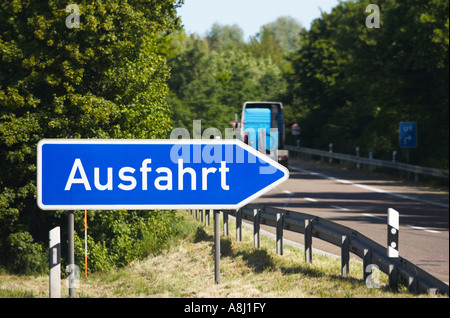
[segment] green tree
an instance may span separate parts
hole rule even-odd
[[[304,29],[301,24],[291,17],[280,17],[275,21],[262,26],[260,32],[251,38],[248,46],[248,50],[253,56],[261,58],[270,58],[277,64],[285,64],[285,59],[286,55],[300,49],[301,45],[301,33]]]
[[[179,28],[180,22],[175,9],[182,1],[172,0],[130,1],[77,1],[80,14],[80,28],[68,28],[65,22],[70,13],[66,11],[67,0],[41,1],[18,0],[14,1],[2,1],[0,5],[0,166],[0,266],[10,262],[11,248],[18,246],[16,233],[30,233],[32,238],[26,234],[21,235],[28,241],[46,242],[50,226],[59,223],[62,213],[52,213],[39,211],[36,206],[36,145],[41,138],[164,138],[171,128],[170,111],[166,99],[168,91],[167,82],[170,72],[166,62],[169,46],[169,34]]]
[[[206,39],[208,42],[210,49],[215,51],[238,50],[244,47],[245,44],[243,38],[244,33],[242,29],[237,25],[222,25],[215,23],[211,28],[206,37]]]
[[[368,28],[364,22],[368,14],[365,10],[370,1],[361,0],[341,2],[329,13],[314,21],[309,31],[302,34],[302,48],[291,56],[292,70],[289,76],[289,87],[285,102],[291,106],[291,112],[302,127],[302,145],[323,148],[332,142],[336,151],[353,153],[355,146],[360,146],[365,155],[371,150],[379,158],[389,159],[393,150],[398,150],[398,122],[403,121],[417,121],[419,128],[419,148],[412,152],[412,163],[441,168],[448,168],[448,112],[449,70],[448,66],[449,2],[440,0],[424,2],[418,1],[385,0],[378,3],[381,14],[381,28]],[[397,159],[405,161],[405,153],[400,151]]]
[[[281,68],[268,57],[258,57],[251,54],[245,44],[238,41],[231,41],[232,45],[228,45],[221,35],[230,33],[231,29],[227,26],[214,25],[209,35],[203,38],[194,34],[187,37],[183,32],[174,36],[175,49],[169,60],[169,65],[172,70],[172,76],[169,82],[170,92],[168,100],[174,112],[172,117],[175,125],[191,129],[193,120],[202,120],[202,127],[216,127],[224,132],[224,128],[231,128],[230,124],[236,113],[240,115],[243,102],[251,100],[266,100],[277,99],[284,94],[286,85]],[[241,39],[241,36],[233,37],[228,37],[224,39],[234,38]],[[234,33],[239,34],[239,28]],[[212,37],[211,34],[215,34],[219,36]]]

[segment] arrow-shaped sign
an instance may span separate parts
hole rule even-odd
[[[410,135],[408,135],[408,136],[404,138],[404,140],[403,145],[407,145],[408,143],[409,142],[414,138]]]
[[[84,139],[48,139],[39,141],[37,163],[37,203],[42,210],[71,210],[94,209],[98,210],[141,209],[237,209],[249,203],[289,178],[289,170],[251,147],[237,140],[106,140]]]

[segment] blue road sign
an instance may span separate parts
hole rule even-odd
[[[399,133],[400,138],[399,139],[400,147],[405,148],[416,148],[417,146],[417,124],[414,122],[400,122]]]
[[[81,210],[85,209],[108,210],[131,209],[140,210],[189,208],[194,209],[238,209],[280,184],[289,178],[289,171],[278,163],[238,140],[126,140],[49,139],[38,142],[37,173],[37,203],[42,210]]]

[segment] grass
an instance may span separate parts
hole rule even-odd
[[[364,283],[361,262],[351,259],[350,274],[343,278],[340,273],[340,259],[321,255],[314,255],[312,264],[304,263],[304,251],[285,245],[282,257],[276,254],[274,240],[261,235],[261,249],[253,248],[252,232],[243,227],[243,241],[239,242],[233,237],[221,237],[221,284],[214,284],[214,253],[213,226],[203,227],[185,212],[179,212],[185,216],[184,239],[173,243],[167,251],[143,260],[135,261],[123,268],[119,268],[106,273],[92,273],[87,279],[81,277],[80,288],[76,290],[76,297],[96,298],[100,297],[115,298],[141,297],[162,298],[252,298],[258,297],[273,298],[315,298],[332,297],[343,298],[430,297],[426,295],[414,295],[407,292],[404,288],[396,293],[390,291],[387,286],[386,274],[380,273],[380,288],[368,288]],[[48,297],[48,276],[15,276],[2,273],[0,277],[0,297]],[[64,279],[61,288],[63,297],[68,297]],[[230,233],[234,233],[234,223],[230,222]]]

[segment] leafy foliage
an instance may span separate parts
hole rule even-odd
[[[80,28],[67,28],[65,21],[69,14],[66,10],[67,1],[56,0],[48,1],[11,0],[0,3],[0,167],[0,265],[19,270],[14,264],[21,261],[19,251],[28,248],[38,253],[37,244],[46,245],[51,227],[62,223],[63,212],[52,213],[39,211],[35,203],[36,183],[36,145],[41,138],[164,138],[171,128],[170,110],[165,98],[168,92],[167,81],[171,72],[165,60],[170,48],[168,35],[181,27],[175,9],[182,1],[172,0],[130,1],[77,1],[80,11]],[[124,230],[116,233],[116,243],[105,248],[117,248],[117,257],[108,256],[111,260],[128,261],[130,256],[122,250],[131,244],[128,240],[136,237]],[[128,223],[129,213],[123,215],[109,214],[114,222]],[[97,250],[102,251],[104,237],[93,237]],[[106,260],[99,267],[108,266]]]
[[[324,13],[321,18],[314,21],[309,32],[302,32],[302,48],[290,57],[293,70],[289,77],[289,93],[284,101],[292,107],[292,121],[298,121],[302,127],[302,145],[327,149],[328,143],[333,143],[335,151],[353,153],[356,146],[360,146],[362,153],[374,152],[378,158],[390,159],[392,151],[399,149],[398,124],[402,121],[414,121],[418,123],[418,134],[419,148],[411,153],[411,163],[427,166],[448,169],[449,85],[448,42],[449,28],[449,1],[415,1],[385,0],[380,2],[381,28],[367,28],[364,22],[368,14],[364,11],[370,0],[340,2],[330,14]],[[405,162],[406,151],[399,152],[398,160]]]
[[[90,272],[99,271],[108,271],[116,267],[120,267],[125,265],[136,259],[141,259],[149,255],[157,254],[163,250],[169,248],[172,241],[180,232],[179,227],[182,222],[181,217],[172,211],[116,211],[112,212],[98,211],[89,211],[88,216],[88,260]],[[75,258],[79,267],[84,269],[84,234],[79,231],[75,238]],[[75,220],[76,228],[83,229],[83,222],[84,212],[78,211],[75,215]]]
[[[169,81],[170,92],[168,102],[173,108],[173,124],[177,127],[191,128],[193,120],[202,120],[202,127],[215,127],[219,129],[230,128],[230,121],[234,120],[234,114],[240,114],[243,102],[253,100],[279,100],[286,92],[286,82],[283,74],[290,67],[284,58],[289,52],[300,47],[299,33],[295,38],[296,30],[303,29],[295,20],[287,18],[281,18],[274,22],[261,28],[261,32],[247,43],[243,39],[243,31],[237,26],[222,26],[217,24],[213,25],[209,33],[203,38],[195,34],[187,35],[182,32],[176,35],[174,41],[176,48],[173,54],[169,60],[169,64],[172,69],[172,76]]]
[[[362,156],[368,156],[371,151],[376,158],[391,160],[393,151],[397,152],[397,161],[444,169],[448,169],[449,85],[449,4],[448,0],[419,1],[385,0],[379,2],[381,28],[370,28],[365,25],[369,14],[366,10],[371,1],[367,0],[341,1],[330,13],[324,13],[312,23],[310,30],[305,30],[291,18],[283,17],[262,27],[260,32],[245,43],[242,38],[243,32],[236,26],[214,25],[206,37],[177,35],[177,48],[169,61],[174,73],[169,82],[170,92],[168,101],[173,107],[174,126],[190,128],[194,119],[201,119],[204,127],[216,127],[222,130],[234,119],[234,114],[240,114],[244,101],[261,100],[281,100],[285,107],[287,142],[293,144],[295,139],[289,134],[290,126],[297,121],[302,128],[301,145],[325,150],[332,142],[334,151],[353,154],[358,146]],[[399,124],[410,120],[418,123],[418,149],[407,150],[399,148]]]

